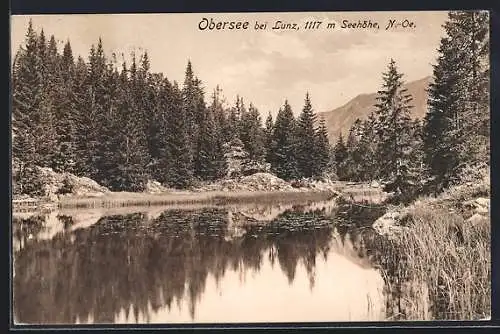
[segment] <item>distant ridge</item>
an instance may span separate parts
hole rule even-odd
[[[340,132],[346,137],[351,126],[358,117],[362,120],[367,118],[370,112],[374,110],[374,105],[376,101],[377,92],[369,94],[360,94],[342,106],[330,111],[322,112],[318,114],[318,119],[324,118],[327,126],[329,138],[332,143],[336,142]],[[431,80],[431,76],[426,77],[415,81],[408,82],[404,86],[412,96],[414,100],[410,103],[414,106],[411,117],[414,119],[418,118],[422,119],[425,115],[427,108],[427,89]]]

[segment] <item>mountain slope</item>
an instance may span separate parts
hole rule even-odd
[[[374,104],[376,104],[377,92],[369,94],[361,94],[357,96],[344,105],[331,111],[323,112],[318,114],[318,119],[322,117],[325,119],[330,141],[335,144],[341,131],[344,137],[346,137],[351,126],[358,117],[362,120],[367,118],[370,112],[374,110]],[[418,80],[406,83],[404,86],[412,96],[413,100],[410,104],[414,106],[411,111],[413,119],[418,118],[422,119],[425,115],[427,108],[427,94],[426,90],[432,77],[426,77]]]

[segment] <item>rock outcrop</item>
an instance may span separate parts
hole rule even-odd
[[[390,211],[385,214],[379,218],[373,223],[372,227],[375,231],[381,235],[387,236],[388,238],[392,238],[397,234],[401,232],[404,227],[400,225],[400,221],[401,221],[405,215],[404,213],[396,211]]]
[[[163,186],[160,182],[153,180],[148,180],[144,192],[149,193],[155,194],[156,193],[164,193],[169,191],[169,189],[168,188]]]
[[[70,173],[57,173],[50,168],[42,167],[38,167],[41,176],[41,180],[44,188],[45,195],[51,199],[56,199],[58,194],[65,195],[63,194],[93,196],[100,196],[106,193],[110,192],[107,188],[99,184],[95,181],[87,177],[79,177]]]

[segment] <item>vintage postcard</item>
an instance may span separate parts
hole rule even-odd
[[[439,320],[486,320],[491,318],[490,157],[490,116],[489,11],[388,11],[384,12],[348,12],[17,15],[11,16],[12,234],[12,316],[15,325],[262,323]]]

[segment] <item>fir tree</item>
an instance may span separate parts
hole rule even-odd
[[[316,132],[314,126],[316,120],[316,116],[313,111],[309,95],[307,92],[305,99],[305,103],[301,113],[298,117],[296,131],[297,141],[296,154],[299,172],[303,177],[311,177],[316,174],[316,169],[321,170],[322,156],[324,147],[317,147],[317,145],[323,145],[316,140]]]
[[[41,96],[36,117],[38,129],[35,130],[37,134],[35,137],[36,148],[39,159],[38,165],[46,167],[53,167],[53,161],[55,153],[54,148],[57,142],[56,133],[56,126],[55,103],[54,88],[57,89],[57,83],[55,82],[58,74],[51,71],[56,71],[57,63],[57,50],[53,44],[52,54],[49,54],[48,46],[43,29],[42,29],[37,42],[37,52],[40,62],[40,66],[39,70],[43,84],[41,90]],[[49,57],[54,57],[53,60]]]
[[[377,151],[379,143],[376,131],[377,127],[377,120],[373,112],[369,115],[368,119],[361,122],[360,128],[359,138],[356,150],[356,154],[359,158],[358,176],[358,180],[363,181],[370,181],[378,178],[380,174],[381,169],[385,168],[385,164],[378,159],[377,155]]]
[[[351,180],[353,181],[358,180],[359,174],[359,165],[361,164],[363,157],[359,155],[358,144],[359,146],[359,139],[361,136],[361,120],[357,119],[350,128],[346,142],[346,147],[348,154],[344,164],[344,168],[342,172],[342,177],[339,177],[340,180]]]
[[[334,158],[335,164],[336,174],[340,181],[345,179],[346,169],[346,161],[348,157],[348,151],[342,135],[342,133],[340,133],[336,144],[334,147]]]
[[[239,136],[241,132],[240,130],[241,112],[242,109],[240,103],[241,105],[241,100],[239,96],[237,96],[235,104],[231,109],[230,107],[228,118],[228,123],[229,141],[235,140],[236,139],[240,139]]]
[[[383,73],[383,89],[378,94],[375,114],[377,118],[375,132],[378,140],[377,155],[378,159],[384,162],[384,168],[380,168],[379,177],[386,182],[386,190],[393,191],[397,194],[401,194],[408,191],[409,184],[407,179],[410,172],[408,166],[413,141],[411,127],[410,110],[412,107],[410,104],[412,98],[403,87],[402,74],[398,72],[395,61],[391,59],[387,72]]]
[[[52,148],[54,152],[51,165],[55,171],[62,172],[72,172],[75,164],[75,145],[74,141],[75,127],[75,123],[74,116],[76,112],[73,97],[74,64],[71,46],[69,41],[65,44],[62,56],[58,54],[55,37],[51,36],[49,43],[48,54],[48,58],[50,62],[48,65],[48,83],[47,85],[52,102],[53,111],[55,115],[55,135],[57,143],[55,147]]]
[[[172,130],[169,117],[171,117],[173,113],[174,93],[174,88],[165,77],[160,83],[158,94],[158,110],[157,114],[158,132],[156,137],[157,153],[157,161],[155,164],[154,174],[156,179],[163,184],[168,184],[173,177],[170,175],[171,169],[174,159],[170,149],[170,145],[169,141],[172,134],[168,132]]]
[[[425,118],[423,136],[426,163],[432,179],[430,186],[438,191],[460,181],[461,174],[465,166],[469,165],[473,166],[482,162],[489,163],[489,101],[489,76],[488,55],[489,51],[488,12],[449,12],[448,20],[444,26],[446,37],[442,38],[438,51],[439,56],[433,72],[434,79],[429,88],[428,113]]]
[[[272,169],[277,176],[286,180],[296,179],[299,175],[296,156],[296,147],[297,143],[295,135],[296,131],[296,122],[290,105],[285,101],[283,108],[279,111],[274,125],[273,138],[275,145],[272,155],[271,164]]]
[[[173,84],[168,119],[166,134],[167,136],[166,140],[169,152],[173,160],[170,164],[170,170],[168,171],[167,182],[168,185],[179,188],[184,188],[192,184],[193,180],[193,157],[191,149],[189,116],[185,111],[186,110],[183,106],[183,98],[182,93],[175,83]]]
[[[263,161],[265,153],[264,142],[264,135],[262,127],[262,123],[259,112],[251,103],[248,110],[249,111],[244,111],[241,117],[240,126],[240,138],[248,155],[248,158],[252,161],[259,162]]]
[[[139,109],[138,92],[133,91],[141,86],[136,72],[132,72],[128,81],[125,66],[120,79],[120,90],[117,97],[117,107],[116,114],[113,110],[108,115],[109,118],[107,123],[110,129],[112,129],[110,133],[117,132],[119,140],[117,168],[116,173],[118,177],[113,188],[117,190],[142,191],[145,187],[147,179],[147,169],[146,171],[147,157],[145,131],[143,122],[138,121],[138,115],[140,118],[141,112]],[[116,118],[115,114],[119,116],[120,123],[115,123]],[[110,138],[105,141],[109,144]],[[115,125],[121,125],[118,129]]]
[[[197,154],[194,159],[194,165],[195,175],[196,175],[203,180],[214,180],[223,177],[226,173],[223,143],[218,133],[214,119],[214,114],[211,110],[206,112],[205,117],[199,125],[199,133],[197,145]]]
[[[224,103],[225,101],[222,95],[222,89],[217,85],[213,92],[212,97],[212,102],[211,109],[214,115],[214,118],[217,130],[219,131],[220,139],[223,144],[227,143],[231,140],[231,136],[232,136],[228,118],[227,111],[224,107]]]
[[[198,82],[194,75],[192,67],[191,61],[188,61],[185,72],[185,77],[183,86],[182,91],[182,106],[186,115],[186,118],[188,135],[193,142],[197,141],[196,140],[197,124],[200,118],[199,113],[198,107],[199,97]]]
[[[105,112],[106,98],[106,61],[103,49],[102,41],[100,38],[96,49],[95,45],[91,46],[85,84],[83,94],[79,96],[80,102],[78,107],[77,122],[77,141],[78,145],[77,149],[80,162],[80,168],[81,173],[100,182],[103,175],[99,174],[106,169],[101,166],[107,158],[107,153],[102,146],[103,144],[100,139],[102,120]]]
[[[320,176],[325,173],[330,162],[331,147],[329,141],[328,136],[328,132],[326,127],[325,120],[321,117],[318,128],[315,134],[314,155],[313,176]]]
[[[90,129],[87,123],[83,122],[88,119],[86,119],[87,104],[89,100],[88,72],[88,68],[83,58],[79,56],[75,64],[74,75],[74,79],[72,82],[71,89],[73,93],[70,97],[71,102],[74,106],[75,113],[71,116],[74,121],[73,127],[74,129],[74,153],[76,161],[72,171],[78,175],[90,176],[87,172],[91,169],[87,164],[87,157],[86,142],[81,141],[90,137]]]
[[[265,137],[265,143],[264,141],[266,154],[265,159],[266,161],[272,164],[272,159],[274,147],[273,135],[274,129],[274,125],[272,116],[270,112],[269,112],[265,122],[265,127],[264,131]]]
[[[38,54],[37,46],[38,38],[30,20],[26,36],[25,46],[21,48],[16,55],[12,78],[12,101],[13,155],[24,164],[33,165],[41,163],[41,158],[37,149],[36,136],[36,131],[38,128],[37,120],[43,95],[43,79],[41,75],[41,60]]]

